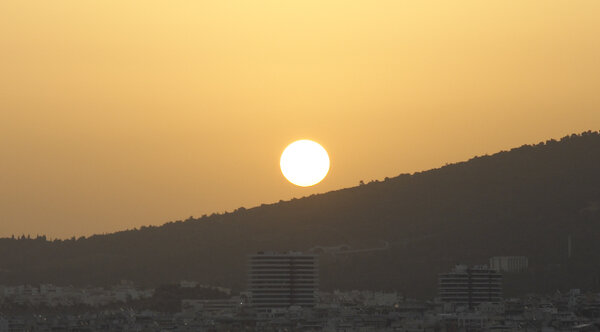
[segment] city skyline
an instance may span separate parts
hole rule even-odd
[[[600,332],[600,92],[600,0],[459,1],[335,0],[273,1],[160,1],[0,0],[0,251],[0,332],[23,331],[362,331],[489,331]]]

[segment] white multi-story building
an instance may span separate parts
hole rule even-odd
[[[470,268],[464,265],[457,265],[452,272],[439,274],[439,282],[438,287],[440,299],[444,302],[452,303],[473,308],[482,303],[499,303],[502,298],[502,275],[495,270],[490,269],[486,266],[475,266]]]
[[[527,270],[528,266],[528,258],[524,256],[496,256],[490,258],[490,268],[500,272],[521,272]]]
[[[318,255],[295,252],[279,253],[269,252],[261,252],[257,254],[249,256],[248,269],[248,290],[250,294],[250,303],[257,309],[280,308],[286,308],[291,306],[312,307],[316,304],[319,286]]]

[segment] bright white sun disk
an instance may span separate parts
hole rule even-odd
[[[286,179],[292,183],[299,186],[305,187],[314,185],[320,182],[327,174],[329,170],[330,164],[329,156],[324,148],[316,142],[309,140],[300,140],[292,143],[284,150],[281,156],[280,163],[281,170]]]

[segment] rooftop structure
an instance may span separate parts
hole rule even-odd
[[[490,258],[490,268],[497,271],[502,272],[521,272],[527,270],[528,266],[528,258],[524,256],[496,256]]]

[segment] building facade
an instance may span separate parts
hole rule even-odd
[[[249,256],[248,269],[248,289],[250,296],[250,302],[256,309],[281,308],[286,308],[291,306],[312,307],[316,304],[319,286],[318,255],[295,252],[280,253],[268,252],[260,252],[257,254]]]
[[[527,270],[528,266],[528,258],[524,256],[498,256],[490,258],[490,268],[500,272],[522,272]]]
[[[440,299],[445,302],[466,306],[473,308],[482,303],[499,303],[502,299],[502,275],[498,272],[485,266],[475,266],[470,268],[464,265],[457,265],[452,272],[439,274],[439,282],[438,287]]]

